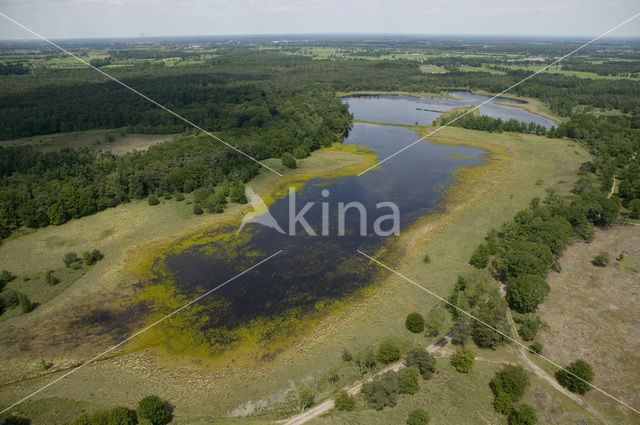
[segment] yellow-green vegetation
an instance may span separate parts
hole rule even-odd
[[[159,386],[181,401],[175,412],[177,420],[210,416],[253,414],[285,415],[295,409],[294,391],[287,390],[293,385],[317,385],[317,399],[328,396],[331,387],[320,383],[330,368],[339,366],[339,386],[355,381],[360,375],[350,363],[341,364],[340,355],[345,347],[356,353],[361,347],[376,346],[384,336],[397,335],[401,347],[419,346],[427,343],[422,335],[414,335],[404,329],[405,315],[413,310],[426,314],[438,301],[395,277],[370,288],[369,294],[346,302],[295,339],[261,360],[258,367],[247,368],[232,355],[222,357],[205,372],[198,372],[204,361],[191,356],[171,357],[171,368],[162,360],[159,367],[145,351],[138,351],[98,363],[74,374],[73,380],[62,380],[56,392],[77,400],[94,400],[87,388],[105,404],[121,404],[126,391],[151,392]],[[468,259],[489,229],[509,219],[535,196],[544,196],[545,187],[567,193],[576,177],[577,166],[589,157],[576,143],[522,134],[492,134],[446,127],[433,138],[433,142],[477,146],[489,151],[486,165],[458,170],[445,204],[445,212],[422,219],[403,235],[392,265],[440,295],[447,296],[459,273],[469,270]],[[57,262],[67,250],[81,251],[95,247],[105,253],[105,258],[66,291],[64,300],[57,297],[46,304],[54,311],[67,311],[78,303],[85,304],[92,299],[111,299],[116,303],[141,293],[127,285],[137,279],[123,269],[126,264],[138,264],[162,247],[186,240],[200,229],[220,225],[221,221],[235,218],[247,207],[234,205],[221,215],[193,216],[185,202],[162,200],[162,206],[150,208],[143,202],[134,202],[56,227],[50,227],[15,239],[0,247],[0,255],[16,264],[16,275],[32,272],[29,256],[35,246],[51,246],[51,252],[44,250],[42,267],[48,267],[47,262]],[[301,162],[298,169],[286,171],[293,180],[326,166],[332,160],[319,151]],[[59,353],[51,357],[54,364],[89,358],[95,354],[95,343],[101,340],[93,337],[69,354]],[[273,184],[277,176],[263,172],[250,183],[258,193],[278,193]],[[55,371],[49,376],[25,381],[13,387],[13,394],[25,393],[59,375]],[[351,159],[335,169],[334,173],[345,173],[344,164],[362,170],[372,164],[349,152],[341,152]],[[480,396],[487,399],[481,411],[490,412],[490,388],[479,385]],[[457,393],[445,387],[442,397],[455,398]],[[32,329],[33,321],[18,324],[24,329]],[[433,261],[424,265],[422,258],[427,252]],[[477,349],[477,355],[484,357],[492,353]],[[26,372],[24,364],[18,369],[20,375]],[[41,354],[33,353],[34,365]],[[214,404],[205,402],[213,397],[217,400]],[[371,411],[364,414],[373,417],[376,413]],[[6,364],[17,363],[7,358]],[[535,185],[540,178],[544,185]],[[425,133],[431,129],[417,128]],[[48,399],[44,393],[37,398]]]
[[[581,78],[598,79],[608,79],[612,80],[623,79],[629,79],[636,80],[640,77],[617,75],[600,75],[593,72],[589,72],[569,70],[563,70],[561,65],[553,65],[543,72],[573,76]],[[506,75],[506,71],[491,68],[490,64],[484,64],[480,67],[475,67],[464,65],[459,68],[460,71],[465,72],[486,72],[491,74]],[[536,72],[545,67],[547,65],[522,65],[518,64],[508,65],[501,64],[500,67],[505,67],[512,70],[528,71],[532,73]]]
[[[532,113],[539,115],[558,123],[568,120],[568,118],[559,117],[553,113],[549,107],[543,102],[538,99],[521,97],[509,94],[504,94],[500,97],[521,101],[522,103],[494,102],[498,105],[520,108]],[[481,90],[472,90],[471,93],[490,96],[495,96],[497,93],[492,93]]]

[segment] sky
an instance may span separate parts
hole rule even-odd
[[[470,0],[207,0],[0,0],[0,12],[8,16],[47,38],[80,38],[200,35],[366,33],[385,34],[420,34],[576,36],[595,36],[622,22],[640,11],[640,0],[496,0],[492,1]],[[0,39],[22,39],[35,37],[0,16]],[[609,35],[615,37],[640,36],[640,16]]]

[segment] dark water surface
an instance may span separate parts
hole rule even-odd
[[[207,241],[168,255],[163,266],[174,279],[179,292],[191,298],[216,286],[282,248],[283,253],[240,277],[201,301],[206,315],[202,328],[231,328],[260,317],[297,316],[318,309],[325,301],[338,299],[370,284],[374,270],[355,250],[373,253],[385,244],[393,243],[397,236],[383,237],[374,235],[372,224],[376,218],[390,213],[389,208],[376,209],[378,202],[393,202],[399,207],[401,233],[423,216],[438,209],[443,201],[446,187],[451,183],[454,169],[481,164],[485,151],[471,147],[454,147],[423,142],[415,146],[363,175],[309,180],[297,193],[297,212],[308,202],[316,202],[304,216],[319,236],[311,236],[299,225],[295,236],[284,235],[255,223],[248,224],[237,237],[235,228],[218,229],[205,236],[228,234],[218,242]],[[407,113],[419,103],[429,109],[458,107],[451,100],[379,96],[375,98],[347,100],[356,119],[404,123],[415,119]],[[344,144],[365,146],[375,151],[379,158],[384,158],[419,138],[415,131],[405,127],[355,123]],[[351,209],[346,217],[346,236],[338,236],[337,206],[339,202],[354,202],[361,202],[366,208],[367,235],[359,236],[359,213]],[[270,212],[283,229],[288,230],[289,196],[270,205]],[[321,236],[322,202],[328,203],[330,212],[329,236]],[[485,111],[492,114],[495,108],[502,113],[527,112],[517,109],[491,105]],[[323,190],[328,191],[328,196],[321,195]]]

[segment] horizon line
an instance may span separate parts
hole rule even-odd
[[[244,39],[257,38],[266,39],[276,37],[289,38],[300,41],[310,41],[308,40],[300,40],[300,37],[334,38],[343,37],[363,37],[370,36],[396,38],[414,38],[419,39],[456,37],[480,39],[485,38],[517,38],[527,40],[539,39],[546,40],[573,39],[575,40],[592,38],[588,35],[552,35],[530,34],[483,34],[461,33],[457,34],[451,33],[386,33],[364,32],[343,33],[339,32],[315,33],[294,33],[258,33],[236,34],[211,34],[189,35],[168,35],[106,36],[50,37],[51,40],[64,41],[134,40],[139,41],[143,40],[213,38],[224,39]],[[0,38],[0,43],[23,42],[44,42],[38,38]],[[631,36],[604,36],[602,40],[625,40],[640,41],[640,34]]]

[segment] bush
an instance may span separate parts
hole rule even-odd
[[[414,312],[409,314],[406,318],[405,325],[407,329],[413,333],[419,333],[423,332],[425,323],[424,319],[418,312]]]
[[[25,294],[21,293],[18,293],[19,306],[20,306],[22,313],[28,313],[33,310],[34,306]]]
[[[336,410],[341,411],[352,411],[355,407],[355,398],[347,393],[346,391],[342,390],[337,392],[334,396],[334,406]]]
[[[362,390],[364,398],[368,405],[368,406],[377,410],[381,410],[386,406],[392,407],[397,404],[398,384],[397,378],[395,372],[387,372],[372,381],[364,384]]]
[[[400,369],[397,373],[398,389],[398,394],[408,394],[412,395],[418,392],[420,387],[418,382],[419,372],[417,366],[412,366]]]
[[[470,264],[478,269],[482,269],[486,268],[489,262],[489,251],[486,245],[480,244],[474,252],[470,260]]]
[[[14,280],[17,277],[5,269],[0,272],[0,291],[10,282]]]
[[[179,192],[175,194],[175,198],[177,202],[180,202],[184,200],[185,198],[184,194],[180,192]]]
[[[50,271],[47,271],[45,279],[46,284],[50,285],[51,286],[56,285],[59,281],[59,279],[54,276],[54,271],[52,270],[48,270]]]
[[[309,147],[305,145],[303,145],[296,147],[293,151],[294,158],[301,159],[308,157],[310,155],[310,151]]]
[[[92,425],[108,425],[110,410],[106,409],[101,409],[88,414],[89,423]]]
[[[536,315],[532,317],[527,317],[522,320],[522,324],[518,330],[519,335],[526,341],[532,341],[535,337],[542,323],[539,317]]]
[[[629,202],[628,206],[629,212],[629,217],[633,219],[640,219],[640,199],[634,199]]]
[[[459,347],[451,359],[451,363],[455,368],[458,372],[467,373],[471,370],[474,360],[474,355],[471,349],[464,347]]]
[[[12,415],[7,417],[2,421],[2,425],[28,425],[32,423],[29,419]]]
[[[246,198],[244,185],[238,181],[233,181],[229,186],[229,195],[230,201],[239,204],[247,204],[247,198]]]
[[[135,411],[125,407],[116,407],[110,410],[108,418],[107,425],[137,425],[137,419]]]
[[[199,215],[203,214],[203,210],[200,204],[194,204],[193,208],[193,212],[195,215]]]
[[[346,349],[344,349],[341,356],[343,361],[351,361],[353,358],[353,356],[351,352]]]
[[[430,264],[431,260],[430,256],[427,254],[425,254],[423,258],[423,263],[426,264]]]
[[[90,252],[88,251],[83,254],[83,260],[85,264],[90,266],[93,265],[104,258],[104,256],[99,250],[95,249]]]
[[[63,257],[63,261],[66,267],[75,269],[79,268],[80,264],[82,260],[79,258],[75,252],[67,252]]]
[[[534,342],[534,343],[529,346],[531,347],[529,347],[531,351],[537,354],[541,354],[543,349],[543,345],[539,342]]]
[[[150,395],[140,400],[136,411],[138,420],[144,419],[148,419],[152,425],[164,425],[170,422],[172,418],[172,409],[170,405],[154,395]]]
[[[382,341],[379,347],[377,355],[377,360],[384,364],[388,364],[393,362],[399,360],[400,356],[400,351],[396,343],[389,339],[385,339],[387,340]]]
[[[436,362],[434,357],[429,354],[425,349],[416,348],[411,350],[407,355],[405,362],[406,366],[416,366],[419,372],[423,378],[428,380],[435,371],[435,366]]]
[[[409,413],[407,420],[407,425],[428,425],[430,421],[430,414],[424,409],[415,409]]]
[[[593,259],[592,264],[599,267],[605,267],[610,264],[611,259],[610,258],[609,254],[606,252],[601,252]]]
[[[493,392],[496,397],[503,392],[509,396],[514,403],[521,399],[530,383],[528,375],[524,368],[520,365],[507,365],[497,372],[489,384]]]
[[[286,152],[282,154],[281,159],[283,165],[288,168],[293,169],[297,168],[297,162],[294,156],[287,152]]]
[[[377,361],[377,357],[375,352],[372,348],[368,348],[362,352],[358,353],[355,359],[356,366],[358,367],[363,374],[370,370],[370,369],[376,365]]]
[[[518,408],[513,410],[509,416],[508,423],[510,425],[533,425],[537,423],[537,416],[536,412],[534,408],[528,405],[523,404]]]
[[[16,291],[12,289],[9,289],[4,292],[3,297],[4,302],[5,306],[9,307],[13,307],[19,305],[19,298],[20,292]]]
[[[594,373],[590,364],[583,360],[579,359],[566,366],[566,370],[558,370],[556,373],[556,378],[561,385],[573,392],[584,394],[592,389],[590,385],[594,378]]]
[[[427,336],[432,337],[436,337],[441,333],[444,321],[446,320],[446,310],[440,305],[436,305],[428,313],[425,318],[425,327]]]
[[[511,308],[521,313],[529,313],[535,310],[539,304],[543,302],[550,290],[550,287],[544,279],[538,275],[530,274],[523,274],[509,280],[506,297],[508,303]]]
[[[300,409],[303,411],[307,408],[311,407],[314,403],[315,395],[309,388],[304,388],[299,392],[298,397]]]
[[[156,195],[152,194],[148,196],[148,204],[152,206],[158,205],[160,202],[160,201]]]
[[[512,412],[513,408],[513,402],[510,396],[505,392],[499,389],[494,395],[493,405],[496,411],[503,414],[508,415]]]

